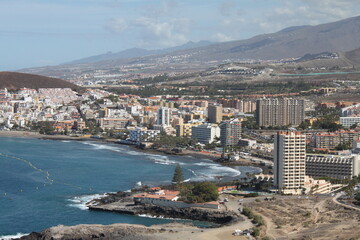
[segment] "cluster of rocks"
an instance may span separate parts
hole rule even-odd
[[[88,225],[66,226],[61,225],[49,228],[39,233],[34,232],[26,236],[19,238],[22,240],[62,240],[66,239],[70,240],[100,239],[105,240],[115,239],[130,240],[150,240],[155,239],[154,233],[160,233],[167,230],[146,227],[137,225],[119,224],[114,224],[112,225]]]
[[[232,211],[226,211],[213,209],[199,208],[178,208],[149,205],[135,205],[131,197],[131,193],[123,192],[110,194],[106,197],[91,202],[89,206],[89,210],[106,211],[116,212],[124,214],[139,215],[143,214],[160,217],[164,217],[180,219],[186,219],[204,221],[224,225],[232,224],[236,222],[245,220],[239,214]],[[71,240],[100,239],[145,240],[159,239],[157,234],[166,232],[171,233],[174,231],[158,227],[147,227],[139,225],[123,224],[113,224],[111,225],[88,225],[66,226],[61,225],[49,228],[39,233],[35,232],[21,238],[21,240],[48,240],[67,239]]]
[[[181,208],[161,206],[151,205],[135,205],[131,197],[126,195],[124,198],[111,197],[106,199],[100,200],[106,203],[101,203],[94,205],[89,206],[89,210],[106,211],[115,212],[124,214],[137,215],[141,215],[145,214],[157,217],[162,217],[182,219],[186,219],[204,221],[224,225],[235,223],[235,222],[244,220],[241,215],[232,211],[227,211],[212,209],[196,207],[186,208]],[[115,199],[118,201],[111,201]]]

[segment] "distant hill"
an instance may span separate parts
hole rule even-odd
[[[345,52],[329,53],[311,54],[307,54],[293,63],[288,63],[287,66],[294,68],[298,67],[309,68],[320,68],[324,67],[329,68],[337,68],[335,67],[345,68],[360,67],[360,48],[354,50]],[[335,54],[339,56],[335,58],[326,58],[326,57],[335,55]]]
[[[235,62],[245,60],[277,60],[293,58],[301,58],[305,55],[308,59],[307,63],[300,63],[305,65],[315,63],[321,65],[325,62],[328,64],[333,64],[333,59],[321,59],[309,60],[315,58],[323,53],[345,53],[360,48],[360,16],[335,22],[312,26],[299,26],[289,27],[275,33],[259,35],[246,40],[218,43],[202,46],[196,46],[192,43],[186,44],[182,46],[165,50],[160,54],[155,50],[133,49],[128,50],[118,53],[112,53],[96,56],[81,60],[75,61],[73,63],[49,67],[44,67],[25,69],[20,71],[51,76],[63,76],[71,69],[75,69],[79,72],[85,69],[87,71],[94,71],[98,69],[118,68],[123,65],[152,64],[151,72],[155,72],[160,69],[163,73],[163,71],[180,69],[185,72],[195,66],[197,70],[205,69],[216,66],[225,62]],[[359,58],[359,54],[355,52],[345,55],[341,55],[338,61],[340,66],[348,66],[353,64],[351,58],[355,61]]]
[[[162,49],[150,50],[138,48],[133,48],[122,51],[115,53],[110,52],[77,60],[66,63],[64,64],[79,64],[92,63],[96,62],[109,60],[124,59],[140,57],[151,55],[165,54],[180,50],[184,50],[189,49],[206,46],[213,44],[213,42],[208,41],[204,41],[194,42],[190,41],[182,45],[174,47]]]
[[[304,26],[287,28],[275,33],[259,35],[249,39],[215,44],[200,48],[184,51],[177,54],[194,53],[191,58],[198,60],[214,60],[237,59],[247,59],[278,60],[286,58],[294,58],[301,57],[307,54],[314,54],[326,52],[346,52],[360,47],[360,17],[354,17],[339,21],[315,26]]]
[[[76,85],[66,81],[60,79],[47,77],[38,75],[22,73],[14,72],[0,72],[0,88],[4,88],[16,90],[24,87],[29,88],[35,89],[42,88],[70,88],[76,91],[82,91],[82,88]]]
[[[356,65],[360,66],[360,48],[359,48],[357,49],[356,49],[352,51],[347,52],[344,54],[346,58],[350,60],[354,65]]]
[[[186,49],[171,49],[176,51],[168,51],[157,56],[159,58],[166,56],[174,57],[186,55],[188,61],[213,61],[250,59],[255,60],[259,59],[264,60],[278,60],[288,58],[296,58],[301,57],[307,54],[316,54],[326,52],[346,52],[360,47],[360,16],[335,22],[312,26],[299,26],[289,27],[275,33],[258,35],[250,39],[219,43],[195,47],[191,45]],[[149,52],[152,55],[138,58],[142,63],[156,60],[155,52]],[[124,62],[124,58],[118,58],[119,63],[132,63],[136,62],[136,58],[132,58]],[[116,54],[112,54],[111,64],[116,64]],[[103,66],[107,64],[107,61],[97,63]],[[133,50],[139,54],[138,48]],[[123,52],[128,54],[128,51]]]

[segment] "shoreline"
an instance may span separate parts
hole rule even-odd
[[[224,162],[218,161],[220,159],[217,154],[213,154],[209,152],[202,152],[189,150],[185,150],[181,153],[174,153],[166,149],[153,149],[149,148],[143,149],[138,147],[134,145],[126,145],[140,152],[155,154],[160,154],[165,156],[169,155],[180,156],[185,156],[183,157],[190,156],[196,158],[201,158],[205,159],[210,160],[223,166],[231,167],[238,166],[245,166],[261,168],[263,172],[269,170],[267,167],[244,159],[241,161],[228,162]],[[0,131],[0,137],[8,137],[29,138],[33,138],[47,140],[58,140],[81,141],[89,141],[109,143],[115,143],[116,139],[101,139],[86,137],[75,137],[64,135],[44,135],[37,132],[27,131]]]
[[[90,141],[108,143],[114,143],[115,139],[97,139],[86,137],[73,137],[61,135],[43,135],[36,132],[24,131],[0,131],[0,137],[29,138],[37,139],[56,140],[83,141]],[[147,231],[154,228],[159,229],[159,232],[161,239],[172,239],[171,234],[175,231],[173,224],[168,224],[169,229],[168,232],[164,235],[162,230],[166,224],[160,224],[158,225],[154,225],[150,227],[147,227],[140,225],[143,230]],[[189,233],[189,238],[194,236],[193,233],[196,232],[202,233],[203,229],[195,226],[189,226],[189,224],[182,224],[176,223],[178,227],[182,229],[181,237],[183,234],[188,235]],[[197,158],[209,159],[207,160],[212,161],[220,165],[224,165],[221,163],[215,162],[216,158],[210,156],[202,153],[186,151],[186,153],[180,154],[170,154],[170,155],[182,156],[184,157],[189,156]],[[133,145],[134,150],[141,152],[154,154],[169,155],[167,152],[151,149],[143,149],[137,148]],[[228,226],[220,226],[213,229],[214,232],[220,232],[224,231],[230,227],[232,228],[239,224],[242,225],[246,223],[236,222]],[[63,227],[65,226],[59,227],[66,232],[66,229],[77,229],[78,226],[82,226],[84,225],[77,225],[77,226]],[[116,224],[121,230],[126,226],[136,226],[136,224]],[[31,238],[35,236],[30,234],[19,239],[38,239],[36,238]],[[157,236],[157,234],[146,235],[146,238],[139,237],[139,239],[148,239],[153,238],[153,236]],[[48,229],[58,228],[58,226],[43,230],[42,233],[37,234],[47,234],[47,232],[52,231]],[[106,232],[104,229],[108,229],[108,225],[102,225],[101,229],[102,229]],[[94,225],[89,225],[90,230]],[[159,238],[154,237],[154,240]],[[97,210],[104,211],[99,209]],[[232,178],[235,179],[236,177]],[[185,218],[188,219],[192,218]]]
[[[126,192],[109,193],[99,199],[95,199],[87,203],[88,210],[99,211],[112,212],[137,216],[146,215],[152,216],[156,218],[183,219],[187,220],[207,222],[215,225],[209,227],[223,226],[233,224],[240,221],[244,221],[243,217],[233,211],[226,210],[224,206],[219,206],[218,208],[188,207],[167,206],[147,204],[136,204],[134,200],[134,195],[141,193],[147,190],[139,190],[130,193]]]

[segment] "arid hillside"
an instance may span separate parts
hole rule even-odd
[[[6,88],[12,90],[18,89],[23,87],[35,89],[42,88],[70,88],[77,91],[81,91],[83,89],[76,85],[66,81],[60,79],[47,77],[38,75],[29,74],[13,72],[0,72],[0,88]]]

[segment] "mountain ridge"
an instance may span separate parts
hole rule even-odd
[[[108,52],[104,54],[101,54],[83,58],[65,63],[63,64],[78,64],[93,63],[99,61],[105,61],[110,60],[123,59],[141,57],[149,55],[166,54],[174,51],[183,50],[209,45],[213,44],[213,42],[202,40],[197,42],[190,41],[184,44],[177,46],[168,48],[151,50],[140,48],[130,48],[116,53]]]
[[[311,26],[307,25],[288,27],[276,32],[272,33],[258,35],[248,39],[217,43],[204,46],[187,49],[170,49],[175,51],[166,52],[161,54],[153,54],[121,59],[108,59],[97,62],[61,65],[49,67],[43,67],[23,69],[18,71],[24,72],[35,73],[50,76],[58,76],[67,79],[71,79],[71,74],[64,75],[70,69],[76,69],[77,73],[81,73],[82,69],[86,69],[86,71],[93,71],[99,69],[116,69],[120,74],[120,66],[127,66],[130,70],[133,66],[138,69],[138,73],[147,71],[154,75],[157,72],[163,73],[165,71],[178,71],[189,72],[214,67],[220,64],[231,62],[254,61],[272,61],[295,60],[301,58],[307,54],[334,53],[344,53],[355,49],[360,48],[360,16],[358,16],[334,22]],[[151,67],[141,69],[139,64],[149,65]],[[340,63],[343,65],[347,65],[351,62],[347,60]]]
[[[299,58],[309,53],[314,54],[324,52],[346,52],[360,47],[360,16],[344,19],[339,21],[312,26],[299,26],[289,27],[273,33],[258,35],[248,39],[242,40],[237,40],[228,42],[216,43],[206,46],[183,50],[179,50],[171,53],[162,54],[157,57],[169,56],[190,55],[187,59],[198,61],[211,61],[213,60],[222,61],[227,59],[232,60],[246,59],[259,60],[277,60],[289,58]],[[140,57],[142,61],[146,60],[149,56]]]

